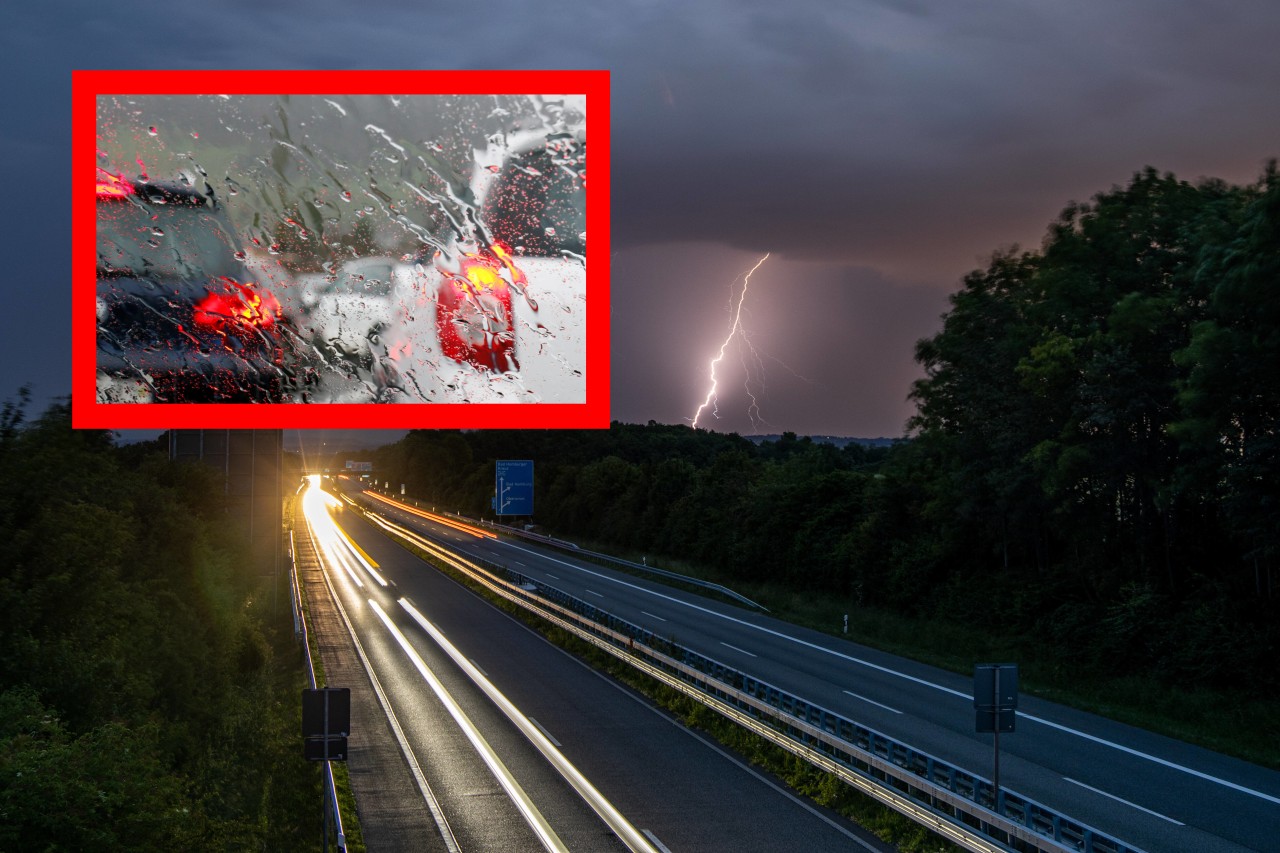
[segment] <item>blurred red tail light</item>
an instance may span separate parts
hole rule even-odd
[[[99,176],[97,180],[96,193],[98,198],[111,197],[122,197],[135,194],[136,190],[131,182],[125,180],[119,176],[111,173],[98,166]]]
[[[464,254],[460,260],[459,273],[449,274],[437,297],[437,327],[443,355],[455,361],[470,364],[480,369],[501,372],[517,370],[511,288],[500,272],[505,266],[517,286],[524,286],[526,277],[512,262],[509,249],[496,242],[491,250]]]
[[[275,326],[281,315],[281,305],[270,292],[264,289],[257,289],[222,276],[223,291],[212,290],[195,306],[193,320],[196,326],[211,331],[235,333],[270,329]]]

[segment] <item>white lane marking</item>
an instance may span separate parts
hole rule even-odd
[[[739,653],[747,655],[753,658],[759,657],[757,655],[727,643],[721,642],[720,645],[724,646]]]
[[[648,701],[594,668],[589,664],[564,649],[554,646],[554,650],[595,677],[688,736],[780,795],[792,802],[866,850],[879,853],[881,848],[872,845],[791,791],[781,786],[735,756],[658,708],[651,705]],[[531,637],[545,641],[541,636],[510,614],[503,614],[519,627],[529,633]]]
[[[462,853],[461,848],[433,791],[424,774],[390,702],[337,593],[328,575],[322,572],[325,584],[352,641],[357,654],[374,689],[375,694],[393,731],[405,759],[442,837],[449,853]]]
[[[604,594],[598,592],[593,590],[584,588],[584,590],[586,593],[594,595],[598,597],[605,598]]]
[[[562,744],[555,738],[554,738],[546,728],[534,718],[530,717],[528,719],[546,736],[548,740],[558,748],[562,748]]]
[[[406,599],[402,597],[397,602],[525,736],[627,847],[635,853],[657,853],[648,841],[586,778],[550,741],[494,684],[478,672],[445,635]]]
[[[371,607],[460,728],[540,841],[546,850],[567,853],[568,849],[559,838],[541,813],[493,749],[404,635],[375,600],[369,599]]]
[[[668,620],[660,616],[641,610],[643,611],[639,611],[644,615],[657,620],[664,622],[668,621]]]
[[[1185,826],[1185,823],[1179,821],[1099,789],[1067,777],[1062,777],[1064,781],[1071,783],[1151,815],[1179,826]]]
[[[672,853],[656,836],[656,835],[647,829],[641,830],[644,834],[654,845],[661,853]]]
[[[547,577],[552,578],[550,579],[560,580],[560,578],[559,577],[549,573],[547,573]]]
[[[865,702],[900,715],[904,712],[883,704],[847,690],[843,690],[844,693]]]
[[[527,567],[526,564],[520,561],[513,560],[512,562],[517,565],[524,567]]]
[[[916,677],[762,626],[652,590],[541,554],[511,543],[505,543],[510,547],[597,577],[722,619],[805,647],[949,694],[971,702],[972,694],[956,690]],[[1022,712],[1017,712],[1018,717],[1036,722],[1187,774],[1280,805],[1280,798],[1232,782],[1090,734]]]
[[[1089,740],[1188,774],[1280,805],[1280,797],[1272,796],[1202,772],[1131,748],[1087,733],[1078,731],[1054,722],[1021,712],[1017,712],[1018,716]]]

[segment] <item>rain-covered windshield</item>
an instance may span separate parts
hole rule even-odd
[[[213,201],[217,217],[206,207],[156,204],[129,197],[98,201],[99,291],[123,270],[143,272],[152,280],[222,276],[247,281],[279,303],[281,323],[259,334],[283,356],[280,365],[246,364],[232,382],[276,372],[272,402],[582,402],[585,398],[585,99],[581,96],[113,96],[98,97],[98,168],[106,174],[173,186]],[[113,330],[111,358],[103,356],[103,323],[129,315],[99,306],[99,376],[156,387],[156,374],[137,367],[147,358],[117,344],[140,337]],[[494,239],[512,247],[512,256],[499,263],[488,247]],[[191,321],[176,308],[168,327],[188,329]],[[490,269],[483,288],[469,282],[475,270]],[[498,350],[503,359],[481,357]]]
[[[128,198],[99,201],[97,219],[98,270],[124,272],[143,277],[197,281],[217,276],[242,277],[244,268],[234,258],[235,249],[221,222],[207,208],[186,204],[147,204]]]
[[[515,156],[504,165],[494,188],[485,203],[485,219],[495,237],[514,247],[517,254],[548,257],[561,255],[566,252],[581,255],[585,253],[585,145],[572,145],[569,153],[561,154],[542,148]]]

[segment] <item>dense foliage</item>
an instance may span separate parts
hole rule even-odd
[[[223,531],[222,487],[205,466],[173,465],[152,446],[114,447],[110,433],[71,429],[68,407],[55,406],[33,423],[24,423],[24,399],[6,404],[0,414],[0,650],[0,850],[103,850],[294,849],[319,836],[319,782],[301,759],[293,702],[299,686],[297,660],[277,661],[260,617],[266,604],[258,599],[258,580],[245,565],[242,548]]]
[[[954,294],[942,331],[916,346],[926,376],[910,392],[918,407],[910,439],[887,452],[854,445],[841,449],[788,435],[763,444],[679,426],[617,424],[600,432],[415,432],[379,453],[378,468],[445,508],[489,515],[495,458],[534,458],[536,522],[557,532],[706,566],[727,580],[763,580],[917,616],[997,627],[1055,647],[1062,665],[1080,671],[1153,674],[1173,682],[1274,693],[1279,639],[1276,578],[1280,541],[1280,179],[1273,165],[1254,186],[1238,187],[1210,180],[1195,185],[1148,170],[1086,204],[1071,204],[1051,227],[1039,252],[1000,251]]]

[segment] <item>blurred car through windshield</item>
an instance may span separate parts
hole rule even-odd
[[[300,346],[295,329],[273,293],[252,281],[225,213],[214,200],[183,186],[129,180],[100,172],[97,200],[97,246],[98,398],[100,402],[283,402],[305,382],[305,349]]]
[[[434,299],[434,324],[429,328],[418,325],[389,330],[389,350],[403,361],[428,360],[435,380],[433,391],[442,399],[474,394],[473,386],[483,380],[498,397],[540,402],[579,403],[586,397],[582,356],[585,349],[585,141],[570,134],[525,133],[494,141],[477,153],[470,190],[478,217],[472,239],[457,239],[444,248],[423,250],[416,258],[415,273],[422,278],[423,298]]]

